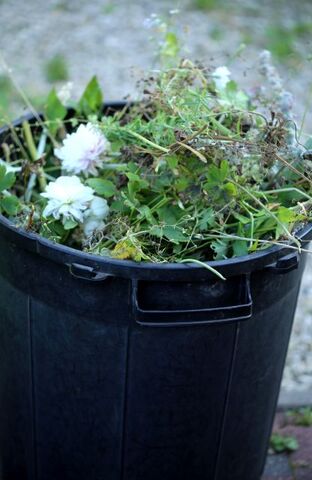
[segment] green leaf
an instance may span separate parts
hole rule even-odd
[[[127,186],[129,194],[130,200],[135,203],[137,202],[136,195],[136,193],[148,188],[149,186],[148,182],[140,177],[140,176],[136,174],[131,172],[127,172],[126,175],[128,177],[129,181]]]
[[[280,221],[287,224],[291,223],[295,221],[297,217],[297,213],[283,206],[280,206],[277,213],[277,216]]]
[[[215,260],[226,259],[227,257],[228,250],[229,244],[229,240],[227,239],[216,239],[218,240],[213,240],[211,243],[211,247],[215,253],[214,258]]]
[[[42,223],[40,230],[40,235],[51,240],[52,241],[57,242],[61,242],[64,235],[66,233],[64,228],[61,222],[59,221],[50,221]]]
[[[44,107],[44,114],[46,119],[50,122],[49,126],[49,130],[54,134],[59,127],[60,123],[65,117],[67,113],[67,109],[63,105],[58,97],[55,89],[53,88],[50,92],[48,96],[47,101]]]
[[[6,169],[4,165],[1,165],[0,168],[0,192],[1,192],[8,189],[12,187],[15,182],[16,178],[14,173],[12,172],[10,172],[6,173]]]
[[[206,231],[208,228],[209,227],[213,226],[215,222],[215,216],[214,212],[212,208],[208,208],[208,209],[204,211],[199,220],[199,230],[202,231]]]
[[[140,214],[138,218],[140,219],[144,219],[149,223],[153,225],[157,224],[156,220],[153,215],[150,208],[146,205],[144,205],[138,208]]]
[[[103,96],[101,88],[99,84],[96,76],[93,76],[83,93],[80,99],[78,104],[78,108],[80,112],[87,116],[93,113],[98,114],[101,108],[103,101]]]
[[[181,230],[182,229],[176,228],[178,227],[168,225],[168,226],[163,227],[163,234],[166,238],[172,242],[177,244],[181,242],[184,242],[188,240],[188,237],[183,234]]]
[[[233,213],[232,213],[235,218],[242,224],[244,225],[250,223],[250,217],[243,216],[243,215],[239,213],[234,211]]]
[[[141,188],[145,188],[148,187],[148,182],[140,177],[139,175],[131,172],[127,172],[126,175],[131,182],[135,182],[139,184]]]
[[[167,225],[175,225],[179,220],[184,213],[181,211],[180,207],[171,205],[169,206],[165,206],[158,209],[157,214],[160,221],[161,222]]]
[[[110,206],[110,209],[112,212],[116,212],[124,214],[126,214],[126,212],[129,212],[129,209],[127,205],[125,205],[125,202],[121,200],[116,200],[115,202],[114,200]]]
[[[65,230],[70,230],[75,228],[79,225],[78,224],[75,220],[71,219],[67,219],[63,222],[63,226]]]
[[[177,155],[167,155],[165,158],[166,161],[168,165],[171,170],[175,170],[178,164],[179,158]]]
[[[228,176],[229,170],[229,164],[226,160],[222,160],[221,162],[220,169],[220,180],[225,181],[226,177]]]
[[[185,177],[181,177],[183,178],[179,178],[175,183],[175,185],[177,192],[183,192],[188,188],[190,184],[190,180]]]
[[[0,180],[5,176],[6,172],[6,166],[2,164],[0,166]]]
[[[278,210],[276,215],[278,219],[282,224],[282,225],[277,224],[276,229],[275,237],[278,238],[283,234],[285,234],[285,230],[282,226],[283,224],[286,229],[291,230],[293,224],[304,219],[304,215],[299,214],[290,209],[283,206],[280,206]]]
[[[248,246],[247,241],[243,240],[234,240],[232,244],[234,256],[236,257],[243,256],[248,254]]]
[[[114,196],[116,193],[116,187],[112,181],[106,179],[98,178],[89,178],[86,183],[90,186],[90,187],[94,189],[97,194],[103,196],[107,198]]]
[[[205,185],[205,189],[209,190],[209,188],[217,186],[221,186],[224,182],[229,172],[229,165],[227,161],[223,160],[220,165],[220,167],[217,166],[213,164],[208,167],[207,177],[207,181]]]
[[[9,215],[13,216],[17,214],[20,208],[20,204],[19,200],[16,196],[12,195],[11,195],[1,199],[0,204],[1,208]]]
[[[166,57],[171,57],[175,58],[179,52],[180,48],[178,39],[176,35],[172,32],[168,32],[165,36],[165,41],[161,51],[162,55]]]
[[[237,194],[237,190],[236,186],[232,183],[230,182],[228,182],[223,186],[223,190],[227,193],[226,194],[231,197],[236,197],[238,193]]]
[[[238,87],[236,82],[232,80],[230,80],[226,85],[226,87],[224,91],[220,92],[220,97],[223,101],[224,102],[230,104],[230,105],[239,109],[246,110],[248,107],[248,101],[249,101],[248,97],[242,90],[238,90]]]

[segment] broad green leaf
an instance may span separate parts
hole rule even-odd
[[[188,237],[182,233],[181,229],[178,228],[174,226],[167,226],[163,227],[163,235],[169,240],[174,243],[178,243],[187,241]]]
[[[103,96],[101,88],[99,84],[96,76],[93,76],[83,93],[80,99],[78,104],[78,108],[80,112],[87,116],[93,113],[98,114],[101,108],[103,101]]]
[[[142,178],[137,174],[131,172],[127,172],[126,175],[131,182],[135,182],[139,184],[141,188],[145,188],[148,187],[148,182]]]
[[[205,187],[208,191],[211,187],[219,186],[221,187],[227,176],[229,171],[229,165],[227,161],[223,160],[221,163],[220,167],[217,166],[213,164],[208,167],[207,177],[207,181],[205,185]]]
[[[65,231],[64,227],[60,221],[48,221],[50,222],[46,222],[42,223],[40,230],[40,235],[53,241],[57,242],[61,242],[63,237],[65,233]]]
[[[125,202],[121,200],[116,200],[115,202],[114,200],[110,206],[110,211],[126,214],[124,213],[129,212],[129,209],[127,205],[125,205]]]
[[[283,206],[280,206],[276,215],[278,219],[282,224],[283,225],[277,224],[276,228],[275,237],[275,238],[279,238],[281,235],[285,234],[285,230],[283,226],[288,230],[292,230],[292,226],[295,222],[303,220],[305,218],[304,215],[299,214]]]
[[[170,205],[172,206],[165,206],[158,209],[157,214],[160,221],[161,222],[166,225],[175,225],[181,217],[182,214],[183,216],[183,211],[179,208],[181,207]]]
[[[58,97],[55,89],[53,88],[50,92],[48,96],[47,101],[44,107],[44,114],[46,119],[50,122],[49,126],[49,130],[54,134],[59,127],[60,123],[65,117],[67,113],[67,110],[62,103]]]
[[[243,256],[248,254],[248,246],[247,241],[243,240],[234,240],[232,244],[234,256],[238,257],[239,256]]]
[[[127,172],[126,175],[128,177],[129,181],[127,186],[131,202],[135,202],[136,201],[135,197],[136,193],[148,188],[149,186],[148,182],[140,177],[140,176],[131,172]]]
[[[277,214],[278,219],[283,223],[284,223],[288,224],[293,222],[298,218],[298,214],[292,210],[289,209],[283,206],[282,206],[280,207],[279,208]]]
[[[10,172],[6,173],[6,169],[5,166],[0,166],[0,192],[1,192],[10,188],[14,185],[16,178],[14,173],[12,172]]]
[[[223,187],[223,190],[231,197],[236,197],[237,195],[237,190],[236,186],[232,183],[231,182],[227,182]]]
[[[248,104],[249,100],[248,96],[241,90],[239,90],[236,81],[231,80],[226,84],[226,88],[219,93],[220,98],[224,104],[228,104],[238,109],[242,109],[244,110],[248,108]]]
[[[79,225],[78,224],[75,220],[71,219],[67,219],[63,222],[63,226],[65,230],[70,230],[75,228]]]
[[[13,216],[17,214],[20,208],[20,203],[17,197],[13,195],[12,195],[5,197],[0,200],[0,205],[3,210],[9,215]]]
[[[103,196],[107,198],[114,196],[116,193],[116,188],[113,182],[109,180],[100,178],[89,178],[86,183],[90,186],[90,187],[94,189],[97,194]]]

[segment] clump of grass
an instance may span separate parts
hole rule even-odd
[[[194,0],[194,4],[195,8],[202,9],[200,10],[205,10],[209,11],[214,10],[218,8],[220,3],[218,0]]]
[[[60,54],[57,54],[47,62],[44,67],[45,77],[46,75],[47,80],[51,83],[62,81],[67,81],[69,78],[69,74],[67,65],[66,60],[64,56]]]
[[[302,58],[302,53],[298,48],[297,44],[298,40],[308,39],[312,32],[312,22],[298,22],[290,26],[286,26],[279,22],[275,22],[267,27],[265,36],[266,40],[266,48],[268,48],[276,58],[283,62],[294,57],[297,58]]]
[[[111,2],[108,2],[102,7],[102,11],[104,15],[108,15],[112,14],[115,10],[117,6],[115,3]]]
[[[271,437],[270,441],[270,445],[272,449],[273,449],[275,453],[291,452],[295,451],[300,447],[296,438],[292,436],[286,436],[278,434],[273,434]]]
[[[295,41],[295,36],[293,31],[291,28],[287,28],[280,24],[274,24],[267,27],[265,37],[267,41],[266,46],[272,53],[275,57],[283,61],[292,55],[296,55],[297,54],[294,43]]]
[[[291,411],[287,413],[287,415],[292,421],[295,425],[301,426],[308,427],[312,426],[312,407],[305,407],[297,410]]]

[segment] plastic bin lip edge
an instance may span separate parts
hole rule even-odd
[[[209,270],[196,264],[137,262],[130,260],[119,260],[83,252],[67,246],[55,243],[37,234],[27,232],[15,226],[11,221],[0,214],[0,234],[9,237],[12,242],[20,245],[22,249],[30,251],[57,263],[65,265],[79,264],[93,268],[95,272],[101,272],[120,277],[145,280],[149,279],[174,281],[204,278],[217,278]],[[265,268],[284,256],[298,251],[286,246],[277,245],[255,253],[230,259],[205,262],[225,276],[246,274]],[[296,235],[305,244],[312,239],[312,224],[308,224]]]

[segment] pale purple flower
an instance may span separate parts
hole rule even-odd
[[[62,161],[62,167],[66,172],[76,174],[83,173],[87,176],[90,174],[94,176],[98,175],[98,169],[100,169],[104,161],[103,156],[110,148],[110,143],[102,133],[96,126],[89,122],[87,125],[81,124],[75,132],[66,136],[61,147],[54,150],[54,154]]]

